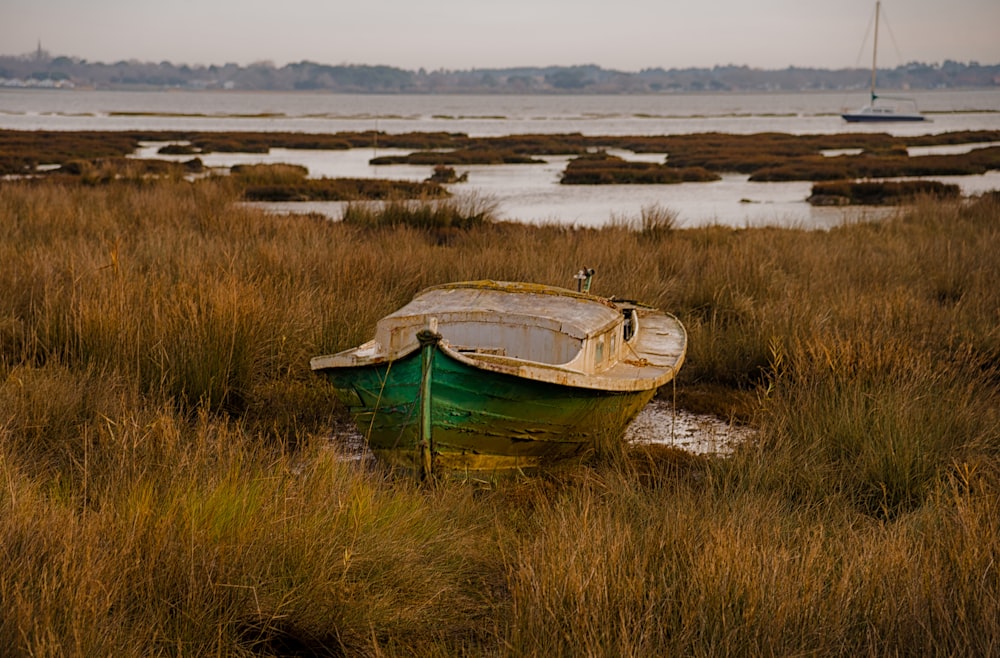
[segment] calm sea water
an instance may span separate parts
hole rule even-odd
[[[865,103],[864,93],[682,94],[629,96],[539,96],[341,95],[309,93],[195,92],[168,91],[140,92],[28,90],[0,90],[0,129],[82,130],[294,131],[313,133],[376,130],[391,133],[441,131],[480,136],[535,133],[580,133],[590,135],[639,135],[714,132],[734,133],[779,132],[798,134],[873,131],[912,135],[964,130],[1000,130],[1000,90],[914,92],[913,96],[930,122],[870,127],[844,124],[839,113]],[[873,215],[871,210],[813,208],[806,204],[810,183],[750,183],[744,175],[726,175],[721,181],[664,186],[561,186],[557,182],[567,158],[550,156],[545,164],[467,167],[469,182],[452,186],[453,193],[479,196],[496,203],[499,217],[526,222],[552,222],[596,226],[618,219],[638,217],[644,207],[656,205],[675,211],[682,226],[716,223],[737,226],[779,225],[824,228]],[[207,165],[223,167],[246,162],[288,162],[306,165],[313,176],[367,176],[420,180],[430,175],[430,167],[372,167],[367,163],[373,155],[390,153],[372,148],[337,153],[275,149],[268,155],[214,154],[203,158]],[[960,185],[967,195],[1000,188],[1000,172],[980,176],[940,178]],[[338,218],[339,204],[272,206],[279,210],[315,210]],[[666,154],[622,154],[626,158],[662,161]],[[139,155],[153,155],[158,145],[151,145]]]

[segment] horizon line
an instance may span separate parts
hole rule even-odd
[[[799,65],[789,64],[783,67],[768,67],[733,63],[705,65],[672,66],[662,65],[650,65],[635,69],[611,67],[593,62],[570,64],[479,66],[456,68],[419,66],[415,68],[406,68],[400,65],[350,62],[329,63],[310,59],[290,60],[282,64],[277,64],[272,60],[265,58],[248,63],[230,62],[209,64],[181,62],[165,59],[158,61],[133,58],[110,61],[92,60],[76,55],[53,55],[43,48],[39,39],[37,50],[17,54],[0,54],[0,58],[28,59],[33,58],[40,60],[44,56],[50,60],[65,58],[84,64],[96,64],[111,65],[121,63],[133,63],[155,65],[167,64],[178,67],[200,68],[223,67],[232,65],[244,68],[267,66],[278,68],[307,63],[333,67],[365,67],[374,68],[383,67],[418,73],[422,71],[430,72],[497,71],[522,69],[577,68],[597,68],[605,71],[635,74],[651,70],[710,70],[724,68],[741,68],[760,71],[811,70],[818,71],[833,71],[856,70],[869,68],[860,64],[839,67]],[[939,67],[949,62],[969,66],[991,67],[1000,66],[1000,61],[985,64],[973,59],[965,60],[946,59],[940,62],[929,62],[914,60],[891,67],[880,67],[884,69],[899,69],[913,65]]]

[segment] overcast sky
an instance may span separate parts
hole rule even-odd
[[[791,66],[834,68],[869,66],[871,40],[864,41],[875,7],[871,0],[0,0],[0,54],[15,55],[34,51],[39,44],[52,55],[67,55],[107,63],[130,59],[199,65],[269,61],[277,65],[307,60],[328,64],[383,64],[410,70],[458,69],[587,64],[628,71],[654,67],[673,68],[734,64],[769,69]],[[885,0],[882,7],[890,30],[880,36],[879,64],[893,66],[911,61],[938,63],[947,59],[1000,64],[1000,0]]]

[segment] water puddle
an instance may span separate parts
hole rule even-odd
[[[723,455],[729,454],[737,443],[749,437],[752,433],[749,428],[735,425],[713,415],[697,414],[674,408],[668,400],[653,399],[639,414],[626,431],[625,440],[634,443],[652,443],[676,447],[696,454]]]

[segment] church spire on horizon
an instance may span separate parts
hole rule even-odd
[[[50,57],[50,53],[43,49],[42,43],[40,37],[37,41],[37,46],[36,50],[34,54],[34,58],[36,62],[45,62],[49,61]]]

